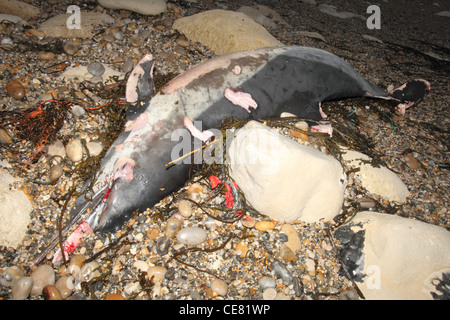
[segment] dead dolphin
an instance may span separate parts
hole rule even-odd
[[[165,165],[172,160],[172,151],[179,141],[173,141],[172,134],[175,130],[188,128],[195,137],[206,141],[210,136],[207,130],[202,132],[193,126],[193,121],[199,121],[204,129],[214,128],[226,117],[245,119],[261,119],[278,116],[283,112],[289,112],[299,117],[318,119],[322,117],[320,103],[324,101],[355,97],[366,97],[388,99],[411,105],[429,89],[429,83],[423,80],[414,80],[416,90],[418,82],[424,84],[411,94],[411,85],[407,83],[395,91],[395,96],[375,86],[364,79],[348,64],[334,54],[316,48],[289,46],[282,46],[232,53],[216,57],[193,68],[175,78],[150,100],[143,99],[153,94],[153,83],[152,72],[155,59],[150,55],[145,56],[132,72],[128,80],[126,98],[132,105],[127,114],[128,120],[125,129],[111,147],[102,161],[100,174],[94,187],[94,194],[90,201],[83,196],[78,198],[71,212],[72,222],[90,207],[91,212],[85,222],[96,232],[108,232],[118,230],[134,211],[142,211],[152,206],[184,184],[188,178],[190,164],[182,163],[169,167]],[[82,233],[91,230],[83,229]]]

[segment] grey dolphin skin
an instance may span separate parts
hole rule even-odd
[[[128,80],[126,97],[131,106],[127,114],[128,120],[125,129],[111,147],[102,161],[100,174],[95,183],[93,200],[89,201],[83,196],[78,198],[70,214],[73,222],[88,208],[92,210],[86,221],[95,232],[109,232],[117,230],[136,211],[142,211],[149,208],[180,187],[187,181],[190,167],[185,161],[168,167],[173,149],[180,141],[173,141],[172,134],[178,129],[190,129],[193,135],[204,141],[208,139],[207,131],[201,132],[192,127],[192,121],[199,121],[204,130],[216,127],[225,117],[244,119],[261,119],[280,116],[281,112],[289,112],[301,118],[321,119],[323,114],[319,108],[322,101],[356,97],[366,97],[388,99],[409,106],[422,97],[431,86],[424,80],[412,80],[395,91],[395,96],[371,84],[360,76],[350,65],[332,53],[310,47],[282,46],[239,52],[215,57],[181,74],[166,85],[150,100],[153,90],[152,72],[155,61],[151,55],[145,56],[132,72]]]

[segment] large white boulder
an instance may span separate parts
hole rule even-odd
[[[338,228],[333,235],[341,242],[341,260],[353,277],[366,299],[450,299],[450,232],[443,228],[422,222],[393,215],[365,211],[359,213],[348,223]]]
[[[173,28],[184,34],[190,41],[197,41],[208,47],[217,54],[222,54],[244,50],[250,50],[263,47],[278,46],[283,44],[272,36],[266,29],[244,13],[217,9],[215,10],[210,10],[178,19],[173,23]]]
[[[15,190],[9,187],[18,179],[16,179],[4,169],[0,169],[0,246],[4,246],[16,248],[20,245],[27,231],[27,227],[31,221],[30,215],[33,208],[32,203],[22,191]],[[6,167],[8,166],[5,162],[1,162],[0,166]]]
[[[411,194],[410,193],[407,187],[395,173],[385,167],[375,167],[370,164],[371,158],[368,156],[359,152],[342,148],[346,151],[342,155],[343,160],[348,162],[349,167],[356,168],[360,167],[360,171],[355,173],[361,177],[362,186],[367,189],[370,193],[375,194],[388,199],[388,200],[399,203],[404,203]]]
[[[227,161],[230,171],[230,176],[244,193],[246,199],[250,205],[262,214],[279,221],[290,222],[300,220],[309,223],[321,220],[330,221],[339,214],[343,201],[344,190],[347,184],[346,176],[340,163],[333,157],[307,146],[302,145],[280,134],[275,130],[255,121],[251,121],[237,131],[227,150]]]
[[[91,38],[94,34],[95,26],[103,24],[109,19],[113,19],[108,15],[103,13],[97,12],[86,12],[82,11],[80,17],[80,26],[73,28],[69,28],[67,24],[71,22],[72,13],[60,14],[50,18],[42,23],[40,25],[38,29],[46,34],[46,36],[68,38],[74,38],[78,37],[83,38]]]
[[[167,7],[165,0],[98,0],[99,4],[105,8],[116,9],[123,9],[128,10],[139,13],[145,15],[157,15],[162,13],[166,11]]]

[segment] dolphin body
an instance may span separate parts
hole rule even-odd
[[[315,48],[291,46],[281,46],[233,53],[215,57],[183,73],[171,81],[151,99],[141,100],[154,94],[152,73],[154,64],[152,55],[145,56],[132,72],[127,83],[126,99],[132,104],[127,113],[128,121],[124,130],[110,148],[101,163],[101,172],[95,183],[93,201],[88,201],[84,196],[78,197],[70,215],[72,222],[89,207],[92,211],[86,220],[94,232],[110,232],[119,229],[130,217],[133,212],[146,210],[183,185],[188,179],[190,164],[181,163],[168,167],[167,163],[173,160],[170,154],[179,141],[173,141],[172,134],[175,130],[192,126],[192,121],[200,121],[203,129],[215,128],[226,116],[242,119],[261,119],[280,116],[281,112],[289,112],[301,118],[321,119],[320,102],[355,97],[365,97],[386,99],[410,106],[425,94],[430,87],[426,80],[414,80],[389,93],[373,85],[363,78],[348,64],[334,54]],[[197,132],[192,134],[204,140],[208,138]]]

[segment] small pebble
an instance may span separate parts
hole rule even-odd
[[[27,299],[32,289],[33,285],[33,281],[31,277],[22,277],[16,281],[12,289],[12,299],[15,300],[23,300]]]
[[[12,139],[8,132],[5,130],[0,128],[0,144],[10,144],[12,143]]]
[[[179,202],[179,206],[178,208],[180,213],[183,217],[188,218],[192,215],[192,208],[190,202],[186,200],[182,200]]]
[[[101,76],[103,75],[105,71],[105,67],[99,62],[91,62],[87,67],[88,72],[94,76]]]
[[[0,284],[3,286],[8,287],[12,287],[15,283],[16,281],[25,276],[25,272],[22,267],[17,266],[14,266],[7,268],[4,272],[0,274]]]
[[[20,100],[25,97],[25,89],[21,82],[18,80],[12,79],[14,80],[10,80],[6,85],[6,90],[8,94],[12,97],[17,100]]]
[[[211,285],[210,286],[211,290],[221,296],[225,296],[227,294],[228,290],[228,286],[226,282],[220,279],[215,279],[211,281]]]
[[[270,277],[266,276],[264,276],[258,280],[258,283],[261,291],[263,291],[268,288],[275,288],[276,284],[276,281]]]
[[[420,164],[418,160],[411,154],[407,154],[405,157],[405,160],[409,167],[414,170],[418,169],[420,166]]]
[[[166,236],[165,235],[157,239],[155,246],[156,253],[161,256],[163,256],[168,253],[168,252],[170,245],[170,239]]]
[[[281,278],[285,284],[289,284],[292,282],[293,278],[293,277],[292,273],[288,270],[284,264],[279,261],[274,261],[272,264],[272,269],[277,277],[277,278]]]
[[[73,139],[65,146],[66,153],[70,160],[74,162],[77,162],[81,160],[83,156],[83,147],[80,139]]]
[[[264,231],[273,230],[275,228],[275,224],[273,222],[269,221],[257,221],[255,225],[255,229],[259,230],[260,231]]]
[[[43,288],[47,285],[54,285],[55,283],[55,273],[52,267],[49,265],[44,264],[38,267],[31,273],[31,277],[33,281],[33,287],[31,291],[31,293],[37,295],[41,295],[42,293]]]
[[[92,261],[82,266],[80,273],[81,280],[87,282],[101,275],[99,268],[99,264],[95,261]]]
[[[301,251],[302,247],[301,241],[297,231],[291,224],[285,224],[281,227],[281,231],[285,233],[288,237],[288,241],[285,243],[294,253],[298,251]]]
[[[308,123],[304,121],[300,121],[298,122],[297,122],[293,125],[297,128],[304,131],[307,131],[309,127]]]
[[[55,54],[51,52],[49,52],[41,51],[39,54],[39,58],[46,61],[51,60],[53,60],[55,56]]]
[[[64,52],[68,55],[73,55],[78,51],[78,47],[70,43],[68,43],[63,46],[63,48]]]
[[[124,38],[125,37],[121,34],[123,33],[117,32],[113,34],[114,38],[119,41],[122,41]]]
[[[158,266],[151,266],[153,267],[149,267],[147,271],[147,275],[148,279],[152,279],[152,280],[154,283],[158,283],[162,281],[164,278],[167,271],[168,270],[164,267]]]
[[[86,259],[86,257],[82,254],[75,254],[71,259],[69,263],[69,266],[76,266],[81,269]]]
[[[255,227],[256,221],[253,219],[249,217],[247,218],[248,217],[243,217],[243,219],[241,221],[242,225],[247,228],[251,228]]]
[[[139,282],[129,282],[131,283],[127,283],[124,287],[124,290],[126,294],[130,295],[141,290],[142,288]]]
[[[297,256],[294,253],[287,245],[283,244],[282,244],[280,248],[280,256],[281,260],[292,262],[294,262],[297,260]]]
[[[104,42],[111,43],[115,42],[116,40],[114,36],[115,35],[109,34],[107,34],[102,38]]]
[[[342,291],[339,295],[339,300],[359,300],[359,296],[357,292],[354,290],[344,290],[346,291]]]
[[[291,129],[291,130],[288,131],[290,132],[292,136],[299,138],[305,141],[309,141],[309,136],[307,134],[300,132]]]
[[[202,229],[198,227],[189,227],[181,229],[178,233],[176,237],[179,242],[184,244],[187,245],[193,246],[198,245],[202,243],[207,240],[207,236],[206,232]]]
[[[58,164],[51,167],[49,177],[50,182],[54,182],[58,180],[61,176],[63,173],[63,169],[61,165]]]
[[[174,238],[177,234],[181,228],[181,224],[180,220],[175,218],[172,218],[168,220],[166,226],[165,235],[169,238]]]
[[[135,267],[138,271],[143,272],[147,272],[147,271],[149,268],[150,267],[148,263],[142,260],[138,260],[133,263],[133,267]]]
[[[78,105],[74,105],[71,110],[72,114],[76,117],[78,118],[84,116],[86,113],[85,109]]]
[[[268,288],[263,291],[263,300],[275,300],[277,296],[277,292],[275,288]]]
[[[305,261],[305,265],[308,272],[308,273],[313,274],[315,273],[315,264],[314,260],[310,259],[311,258],[306,258]]]
[[[89,155],[94,157],[100,155],[103,150],[103,145],[99,142],[91,141],[86,144],[86,146],[89,152]]]
[[[366,198],[361,198],[356,201],[360,204],[360,205],[362,209],[366,209],[375,208],[376,206],[376,202],[374,200]]]
[[[60,140],[56,140],[53,144],[49,145],[48,152],[49,155],[52,156],[58,156],[62,158],[66,157],[66,153],[64,145],[62,141]]]
[[[53,285],[47,285],[42,289],[43,295],[45,300],[63,300],[63,299],[58,289]]]
[[[134,67],[134,61],[129,59],[129,60],[124,61],[121,67],[122,71],[123,72],[127,73],[132,71]]]
[[[240,258],[245,258],[249,250],[249,249],[245,242],[243,240],[236,245],[236,253],[239,254]]]
[[[74,284],[75,280],[73,277],[66,276],[62,276],[56,281],[55,286],[57,288],[61,295],[62,299],[66,299],[67,298],[73,293]]]
[[[179,46],[184,47],[188,47],[189,45],[189,41],[181,39],[178,39],[176,42]]]

